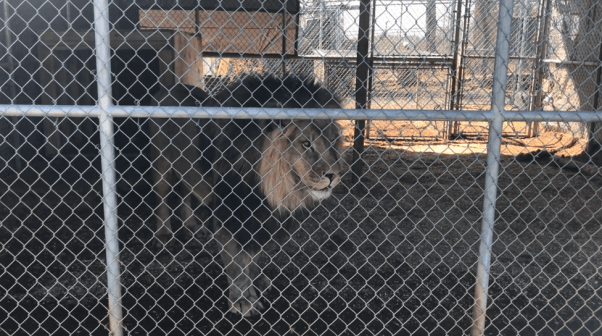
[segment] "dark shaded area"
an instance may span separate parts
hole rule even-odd
[[[210,237],[181,241],[182,222],[174,218],[175,238],[163,249],[152,248],[154,199],[148,177],[149,161],[145,156],[122,155],[118,159],[120,236],[122,252],[124,323],[128,335],[261,335],[324,334],[441,335],[466,333],[470,327],[475,263],[485,157],[476,155],[452,156],[412,153],[369,147],[365,158],[370,170],[364,177],[368,194],[350,194],[350,175],[331,197],[289,232],[290,239],[265,246],[269,259],[263,260],[264,271],[273,281],[272,289],[264,296],[267,307],[260,317],[245,319],[227,312],[226,292],[227,284],[219,256],[219,245]],[[48,162],[38,154],[28,158],[28,168],[16,177],[0,179],[0,215],[4,218],[0,236],[0,328],[8,334],[107,334],[106,285],[98,158],[74,157],[70,159],[56,158]],[[587,333],[599,332],[601,316],[602,279],[594,273],[599,266],[597,256],[600,223],[592,217],[576,217],[562,226],[558,221],[568,214],[559,211],[544,223],[539,223],[532,207],[539,203],[530,193],[549,195],[556,201],[571,205],[577,192],[599,192],[602,180],[582,181],[579,175],[533,164],[522,164],[511,158],[503,158],[500,178],[499,223],[496,230],[487,326],[487,335],[519,335]],[[210,214],[203,207],[197,208],[197,217],[206,221]],[[175,207],[182,202],[175,193],[167,201]],[[531,202],[520,202],[518,185],[524,185],[522,192]],[[553,182],[539,183],[542,176],[550,176]]]

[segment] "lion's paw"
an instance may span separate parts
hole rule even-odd
[[[194,217],[190,217],[187,221],[184,222],[184,226],[182,229],[184,236],[185,241],[195,238],[200,239],[206,239],[212,233],[209,229],[203,225],[198,223]]]
[[[266,276],[262,274],[261,275],[257,277],[254,281],[254,284],[259,290],[264,291],[268,290],[271,286],[271,282],[269,278]]]
[[[212,233],[209,229],[204,226],[200,226],[196,232],[195,235],[196,238],[199,239],[203,240],[209,238]]]
[[[157,231],[153,240],[153,243],[154,247],[159,248],[163,248],[170,240],[172,236],[172,232],[164,227],[163,227],[158,231]]]
[[[241,299],[232,304],[231,302],[230,312],[237,314],[240,314],[245,317],[251,317],[259,314],[259,313],[264,307],[260,300],[257,299],[253,302],[249,302],[246,298],[241,298]]]
[[[242,296],[236,297],[230,297],[230,312],[243,315],[245,317],[250,317],[259,314],[260,310],[263,310],[264,307],[260,300],[257,290],[252,286],[244,292]]]

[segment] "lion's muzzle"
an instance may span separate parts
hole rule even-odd
[[[340,182],[340,175],[332,173],[327,173],[321,178],[319,182],[314,185],[311,190],[311,194],[315,201],[319,201],[328,198],[332,193],[333,188]]]

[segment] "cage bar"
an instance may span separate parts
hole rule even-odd
[[[103,201],[106,250],[107,283],[109,327],[110,336],[123,336],[123,330],[122,322],[123,316],[121,302],[121,280],[119,254],[118,225],[115,167],[113,119],[109,111],[112,104],[111,87],[110,43],[109,26],[109,9],[107,0],[94,0],[95,49],[96,53],[98,99],[97,104],[99,110],[100,152],[102,169],[101,173],[103,194]]]
[[[500,156],[502,133],[502,129],[504,118],[506,85],[509,60],[509,42],[513,8],[513,0],[501,0],[499,14],[493,84],[492,106],[491,111],[494,117],[490,122],[490,127],[487,151],[487,163],[483,207],[483,216],[480,235],[479,260],[477,266],[475,293],[475,302],[473,310],[473,326],[471,332],[473,336],[481,336],[485,334],[485,326],[489,280],[490,272],[493,241],[493,231],[495,220],[495,215]]]

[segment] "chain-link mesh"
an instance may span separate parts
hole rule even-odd
[[[117,211],[105,212],[99,113],[74,115],[87,106],[98,106],[99,73],[109,64],[97,63],[94,12],[99,1],[36,1],[2,0],[0,4],[0,300],[0,335],[109,334],[107,266],[119,262],[123,332],[129,335],[373,334],[382,335],[466,334],[475,329],[473,311],[479,263],[484,203],[495,207],[484,335],[595,334],[602,333],[602,237],[600,205],[602,200],[602,118],[576,112],[600,110],[602,3],[592,0],[515,0],[513,6],[510,26],[508,59],[495,50],[500,3],[492,0],[219,2],[151,1],[111,1],[108,8],[112,105],[131,114],[112,118],[116,181],[108,190],[117,194]],[[505,83],[506,120],[500,132],[491,129],[495,83]],[[119,260],[106,260],[105,218],[118,216]],[[494,77],[495,56],[507,62],[507,80]],[[33,116],[40,104],[72,115]],[[281,207],[296,207],[291,195],[297,195],[308,209],[290,214]],[[368,29],[369,48],[363,56],[357,33]],[[495,200],[487,199],[486,181],[498,181]],[[360,28],[360,8],[367,8],[369,26]],[[357,118],[368,121],[363,132],[357,132]],[[369,112],[355,115],[364,98]],[[205,119],[182,114],[208,111]],[[333,150],[338,132],[340,128],[341,151]],[[354,164],[357,157],[363,163],[359,175]],[[500,138],[499,150],[487,146]],[[164,115],[140,117],[140,111]],[[323,121],[324,113],[337,121]]]

